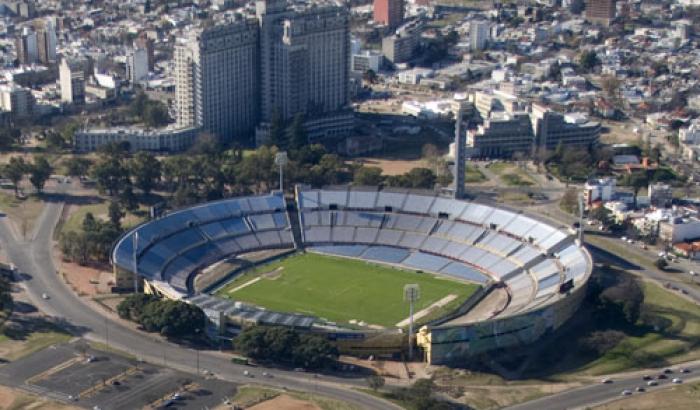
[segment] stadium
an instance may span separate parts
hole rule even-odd
[[[134,271],[145,291],[199,305],[223,334],[246,325],[279,325],[324,334],[343,352],[362,355],[403,353],[409,339],[421,348],[427,363],[457,365],[466,359],[488,351],[531,343],[562,325],[575,312],[583,298],[592,267],[592,259],[569,228],[555,226],[522,213],[480,203],[458,200],[432,193],[362,187],[339,187],[315,189],[299,185],[288,199],[281,192],[220,200],[172,212],[127,231],[116,243],[111,254],[117,285],[126,288],[134,281]],[[417,302],[415,320],[421,326],[415,335],[407,335],[408,306],[403,300],[403,286],[418,283],[422,295]]]

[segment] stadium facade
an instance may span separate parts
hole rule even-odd
[[[205,268],[232,256],[272,249],[293,252],[298,249],[392,265],[478,284],[482,287],[460,307],[423,327],[414,335],[416,344],[422,348],[428,363],[457,365],[480,353],[531,343],[562,325],[580,306],[592,267],[592,259],[568,228],[554,226],[524,214],[484,204],[443,197],[430,193],[371,188],[338,187],[318,190],[297,185],[294,200],[288,202],[280,192],[259,196],[233,198],[204,204],[173,212],[129,230],[115,245],[112,256],[117,285],[127,287],[133,282],[133,272],[137,271],[147,291],[197,304],[223,329],[228,325],[284,325],[307,331],[325,333],[344,352],[356,354],[388,354],[401,352],[406,344],[406,334],[399,330],[352,329],[311,316],[271,311],[234,301],[220,299],[208,293],[194,290],[193,280]]]

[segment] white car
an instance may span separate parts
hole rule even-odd
[[[605,378],[601,380],[601,383],[604,384],[608,384],[613,383],[613,380],[609,378]]]
[[[628,396],[632,394],[632,391],[627,389],[626,389],[621,392],[621,395],[626,396]]]
[[[692,276],[697,276],[697,273],[696,272],[691,270],[690,272],[689,270],[689,274]]]
[[[657,386],[658,384],[658,382],[654,380],[652,380],[647,382],[647,386]]]
[[[41,298],[42,296],[42,299],[46,300],[50,299],[50,298],[47,293],[42,293]]]
[[[252,378],[253,377],[254,377],[252,373],[251,373],[247,370],[246,369],[243,373],[244,376]]]
[[[679,384],[683,383],[682,379],[678,378],[674,378],[673,380],[672,378],[672,383]]]

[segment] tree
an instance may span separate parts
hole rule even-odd
[[[88,158],[78,157],[72,157],[63,161],[63,164],[65,167],[69,176],[77,178],[81,178],[87,175],[89,169],[92,163]]]
[[[272,115],[270,124],[268,144],[267,145],[271,146],[275,146],[281,149],[287,146],[285,139],[285,130],[284,121],[281,115],[278,110],[275,110]]]
[[[289,148],[296,150],[308,144],[308,137],[304,125],[304,117],[302,113],[297,113],[294,118],[289,130],[290,137]]]
[[[361,186],[376,186],[381,184],[383,179],[382,173],[382,169],[378,167],[367,167],[363,166],[356,170],[353,177],[353,184]]]
[[[363,79],[366,83],[371,84],[375,84],[378,78],[377,74],[374,70],[370,69],[367,69],[363,74]]]
[[[634,206],[636,209],[637,203],[637,197],[640,190],[644,187],[648,186],[649,182],[648,176],[645,171],[635,171],[625,177],[625,182],[628,186],[632,187],[634,195]]]
[[[431,189],[435,186],[436,181],[436,177],[434,173],[430,169],[424,168],[414,168],[409,171],[405,174],[406,180],[410,182],[410,187],[414,188]]]
[[[22,157],[11,157],[9,161],[3,168],[3,174],[13,183],[14,187],[15,196],[18,196],[19,192],[19,184],[22,179],[27,171],[27,165]]]
[[[375,392],[379,389],[383,387],[385,383],[385,379],[382,377],[378,375],[372,375],[367,378],[367,383],[370,388]]]
[[[591,71],[595,66],[599,64],[599,61],[596,52],[591,50],[592,51],[584,51],[579,54],[578,59],[578,63],[581,68],[587,72]]]
[[[30,183],[34,186],[38,193],[42,192],[45,185],[45,182],[49,179],[52,172],[52,168],[46,158],[42,156],[43,157],[36,157],[33,164],[29,167],[30,177]]]
[[[326,368],[334,364],[338,356],[338,350],[324,336],[312,334],[300,334],[295,330],[285,327],[264,327],[256,326],[243,330],[234,341],[235,348],[245,355],[258,360],[266,360],[314,369]]]
[[[129,162],[129,167],[130,173],[135,179],[134,185],[148,195],[155,186],[161,175],[161,164],[156,157],[149,153],[141,151],[136,154]]]
[[[668,263],[665,258],[661,257],[657,259],[656,258],[655,265],[659,270],[664,270],[667,268],[668,264]]]
[[[148,127],[155,128],[162,127],[166,125],[170,122],[170,118],[167,107],[163,103],[159,101],[150,101],[146,106],[144,111],[142,117],[144,124]]]
[[[118,193],[121,188],[124,187],[128,178],[128,171],[122,164],[118,157],[111,156],[111,157],[104,156],[93,165],[91,172],[97,183],[98,187],[101,191],[107,191],[109,196],[113,196]]]
[[[138,321],[146,305],[150,303],[158,301],[158,299],[155,295],[140,293],[136,293],[128,296],[117,305],[117,312],[120,317],[124,319]]]
[[[590,218],[598,221],[605,227],[609,227],[613,222],[612,218],[611,211],[603,206],[598,207],[594,208],[588,213]]]
[[[16,144],[20,141],[21,133],[19,129],[15,128],[2,127],[0,130],[0,149],[7,149]]]
[[[560,207],[565,211],[571,214],[577,215],[579,211],[578,192],[572,188],[568,188],[565,192],[560,202]]]
[[[126,215],[117,201],[111,201],[108,210],[109,217],[110,221],[117,229],[121,229],[121,219]]]

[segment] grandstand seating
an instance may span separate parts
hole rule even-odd
[[[559,285],[570,279],[574,279],[574,284],[589,272],[589,261],[567,232],[519,213],[491,206],[438,197],[434,195],[391,191],[337,190],[300,190],[297,195],[305,245],[320,252],[366,259],[399,265],[414,269],[439,273],[474,282],[504,281],[511,296],[510,305],[501,315],[514,314],[531,308],[558,294]]]
[[[123,269],[132,270],[134,262],[133,246],[136,241],[138,248],[137,256],[139,274],[147,279],[167,282],[175,290],[184,294],[191,293],[190,276],[197,270],[235,253],[274,248],[292,247],[294,243],[287,218],[285,201],[281,193],[261,196],[229,199],[205,204],[168,214],[160,218],[137,227],[120,238],[112,251],[112,263]]]
[[[362,188],[319,190],[301,188],[297,192],[298,217],[302,244],[310,249],[327,254],[371,260],[444,275],[476,283],[503,282],[510,296],[510,302],[500,316],[507,316],[533,309],[561,297],[560,286],[571,280],[574,286],[582,285],[590,271],[590,260],[568,232],[520,213],[473,202],[459,201],[430,194]],[[284,198],[280,193],[260,196],[236,198],[213,202],[174,212],[132,229],[117,242],[112,253],[112,262],[123,270],[133,270],[134,253],[138,260],[138,272],[146,279],[165,282],[178,293],[192,294],[192,275],[202,268],[234,254],[266,249],[291,247],[295,245]]]

